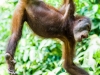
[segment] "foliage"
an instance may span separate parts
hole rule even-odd
[[[95,4],[92,3],[88,0],[83,0],[85,1],[81,0],[75,0],[77,1],[76,4],[78,7],[75,9],[77,10],[76,14],[79,14],[84,15],[90,18],[92,22],[92,29],[91,31],[88,39],[83,40],[83,42],[79,43],[78,44],[76,50],[77,48],[77,52],[76,56],[77,56],[75,60],[76,63],[80,63],[82,66],[83,67],[91,74],[89,75],[98,75],[100,74],[100,70],[99,66],[100,67],[99,65],[100,63],[98,62],[100,58],[99,59],[99,55],[98,57],[100,49],[99,45],[100,47],[99,41],[100,43],[100,37],[99,39],[100,33],[100,9],[99,11],[100,7],[100,4],[95,3]],[[81,2],[78,2],[79,1]]]
[[[56,39],[50,40],[52,39],[44,39],[37,36],[31,32],[27,25],[27,23],[24,24],[23,35],[18,45],[15,56],[16,62],[17,60],[16,68],[18,75],[68,75],[62,67],[62,65],[61,67],[63,61],[59,59],[61,59],[61,48],[62,42]],[[92,3],[88,0],[75,0],[76,6],[76,14],[84,15],[90,18],[91,18],[92,24],[92,29],[88,39],[83,40],[83,42],[77,44],[76,51],[76,57],[74,61],[77,65],[79,65],[89,72],[90,74],[91,75],[100,75],[100,37],[99,39],[100,33],[100,4],[97,4],[97,2],[93,3]],[[4,58],[6,46],[9,38],[10,33],[10,29],[11,19],[17,0],[4,0],[0,2],[0,27],[1,25],[0,30],[1,35],[0,40],[0,75],[8,75],[7,72],[7,66],[5,62],[5,58]],[[50,4],[56,7],[56,8],[60,6],[62,4],[62,0],[45,0],[45,2]],[[92,0],[90,1],[94,2]],[[94,0],[96,1],[98,0]]]

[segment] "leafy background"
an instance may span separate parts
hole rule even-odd
[[[23,35],[19,43],[16,51],[15,58],[17,62],[16,67],[16,71],[18,74],[19,75],[68,75],[68,74],[62,67],[62,62],[61,57],[62,53],[61,48],[62,43],[60,40],[56,39],[44,39],[39,37],[32,33],[32,31],[28,28],[27,23],[25,23],[23,31]],[[75,14],[84,15],[90,18],[92,23],[92,29],[90,33],[88,38],[83,40],[81,43],[77,43],[76,48],[76,56],[74,60],[75,64],[82,67],[83,68],[91,75],[100,75],[100,3],[99,5],[100,1],[98,0],[74,0],[76,5],[76,10]],[[0,75],[8,75],[7,68],[7,67],[4,56],[7,43],[10,36],[10,27],[12,15],[15,8],[15,6],[18,1],[16,0],[2,0],[0,3]],[[61,5],[62,1],[63,0],[45,0],[45,2],[57,8]]]

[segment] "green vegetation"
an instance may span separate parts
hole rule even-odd
[[[15,56],[16,62],[17,60],[16,68],[18,75],[68,75],[62,67],[61,64],[62,64],[61,55],[61,44],[63,43],[56,39],[50,40],[52,39],[44,39],[39,37],[32,33],[30,29],[28,28],[27,23],[25,23],[23,33],[23,35],[18,45]],[[90,18],[92,22],[92,29],[90,33],[89,38],[83,40],[83,42],[79,43],[77,43],[76,50],[76,56],[74,62],[78,65],[82,67],[90,73],[90,75],[100,75],[100,36],[100,4],[98,4],[100,1],[98,0],[90,0],[91,2],[88,0],[75,0],[76,6],[76,14],[84,15]],[[17,2],[17,0],[2,0],[0,3],[0,75],[8,75],[7,70],[7,65],[6,65],[4,56],[7,43],[10,36],[10,28],[11,20],[14,9]],[[46,0],[44,1],[56,7],[59,7],[60,4],[61,6],[62,0]]]

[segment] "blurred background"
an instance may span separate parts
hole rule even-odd
[[[19,75],[68,75],[66,71],[62,68],[62,63],[61,56],[62,54],[61,47],[62,42],[56,39],[44,39],[37,36],[33,33],[32,32],[27,25],[27,23],[25,23],[23,31],[23,35],[20,41],[19,42],[16,52],[15,57],[16,63],[17,61],[16,67],[16,71],[18,74]],[[75,64],[82,67],[83,68],[91,75],[100,75],[100,0],[74,0],[74,1],[76,5],[76,10],[75,14],[83,15],[88,17],[91,19],[92,23],[92,29],[90,33],[88,38],[83,40],[81,43],[77,43],[76,48],[76,54],[75,52],[76,57],[74,59]],[[19,1],[17,0],[1,0],[0,3],[0,75],[8,75],[7,67],[4,56],[5,54],[6,46],[10,36],[10,28],[12,15],[14,11],[16,4]],[[62,0],[43,0],[47,3],[57,8],[62,4]]]

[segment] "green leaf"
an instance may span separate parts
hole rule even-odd
[[[29,51],[27,50],[26,49],[23,56],[23,60],[25,63],[28,59],[29,55]]]
[[[95,6],[94,4],[92,8],[94,13],[96,13],[98,10],[98,5],[96,4]]]
[[[29,56],[30,61],[34,61],[36,57],[35,55],[36,51],[35,47],[32,47],[30,51]]]

